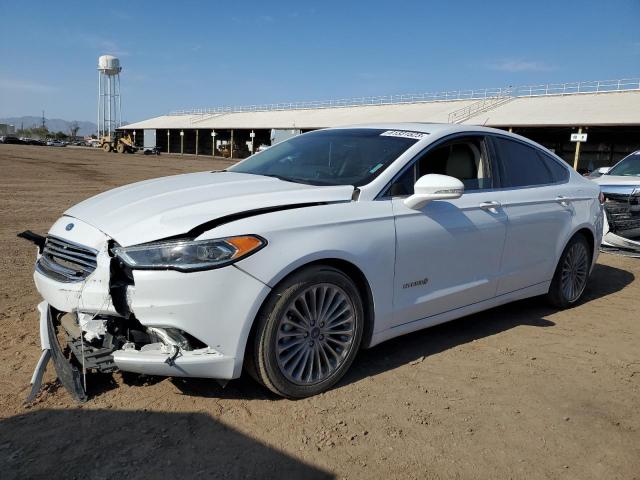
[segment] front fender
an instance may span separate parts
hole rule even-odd
[[[390,325],[393,301],[393,282],[395,262],[395,227],[390,203],[386,201],[356,202],[319,206],[266,214],[223,225],[207,233],[209,238],[251,233],[260,235],[268,241],[268,245],[259,252],[234,264],[240,269],[272,288],[292,272],[307,264],[328,259],[336,259],[348,262],[359,268],[368,281],[374,301],[376,329]]]

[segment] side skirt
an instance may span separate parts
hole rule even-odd
[[[548,292],[551,282],[547,281],[529,287],[504,294],[490,299],[435,315],[396,326],[390,328],[373,334],[370,347],[395,337],[399,336],[430,327],[450,321],[472,314],[518,300],[545,294]]]

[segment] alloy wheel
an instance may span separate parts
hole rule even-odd
[[[561,286],[564,296],[570,303],[574,302],[580,297],[583,292],[587,282],[589,262],[587,249],[584,244],[580,242],[576,242],[571,246],[566,255],[562,266],[561,277]]]
[[[335,284],[327,283],[319,283],[308,287],[296,295],[289,303],[279,322],[276,338],[276,352],[277,364],[282,374],[290,381],[299,385],[311,385],[321,382],[331,376],[344,362],[353,346],[355,333],[356,317],[354,304],[344,290]]]

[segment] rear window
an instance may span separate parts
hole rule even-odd
[[[564,166],[554,158],[538,150],[537,152],[543,162],[550,171],[554,182],[563,182],[569,180],[569,172],[568,167]]]
[[[548,159],[536,149],[518,141],[499,137],[494,137],[501,174],[501,181],[502,187],[522,187],[558,183],[568,171],[551,159]]]

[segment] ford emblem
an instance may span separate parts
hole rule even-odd
[[[67,232],[68,231],[69,231],[73,229],[74,227],[74,223],[70,223],[68,224],[67,224],[65,228]]]

